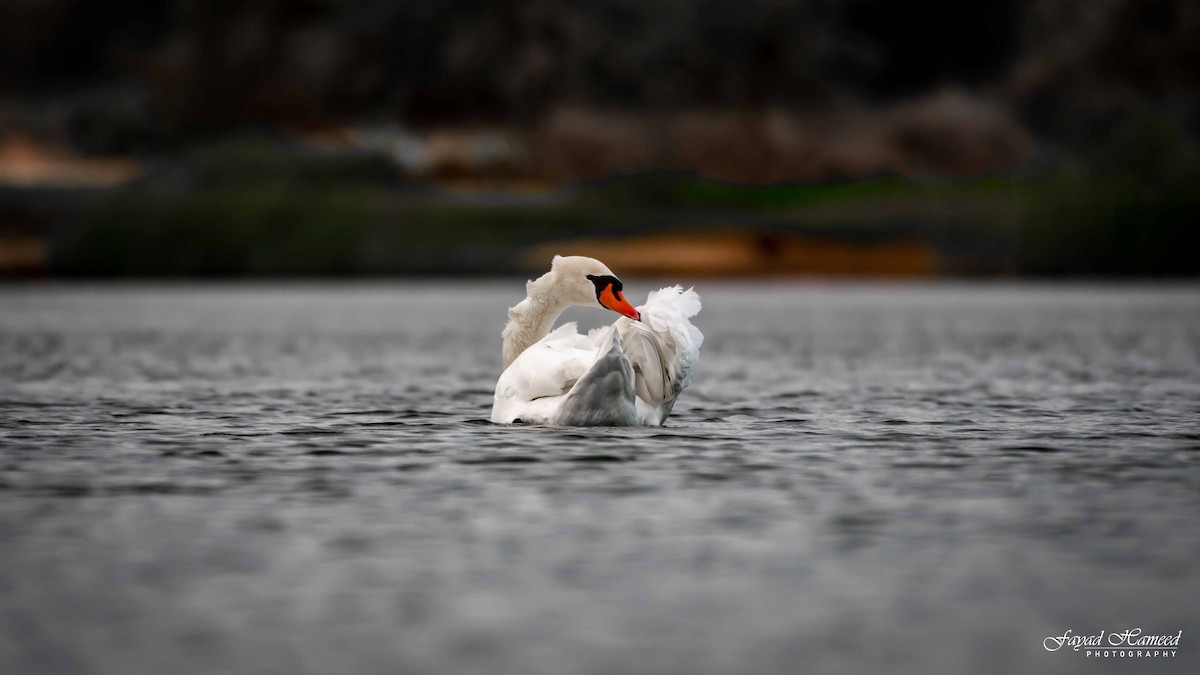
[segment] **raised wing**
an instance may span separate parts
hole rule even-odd
[[[633,366],[635,374],[635,386],[638,397],[652,406],[669,408],[682,390],[690,381],[692,371],[698,358],[704,335],[688,320],[699,312],[701,307],[699,296],[691,288],[686,291],[678,286],[664,288],[650,294],[645,305],[638,308],[643,321],[619,320],[617,324],[622,346]]]
[[[673,353],[674,346],[669,334],[656,334],[642,323],[630,321],[625,324],[621,339],[622,348],[632,365],[635,376],[635,389],[637,396],[646,402],[658,405],[678,394],[673,385],[663,342],[671,342],[666,347],[667,353]]]

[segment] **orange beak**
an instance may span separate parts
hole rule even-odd
[[[640,320],[640,315],[637,310],[628,303],[624,297],[622,291],[614,291],[613,285],[609,284],[599,295],[599,301],[604,307],[635,320]]]

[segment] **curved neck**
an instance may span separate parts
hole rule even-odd
[[[503,368],[507,369],[510,364],[524,351],[549,333],[555,321],[570,304],[553,292],[552,280],[548,274],[536,280],[527,283],[527,296],[524,300],[508,310],[509,321],[503,331]]]

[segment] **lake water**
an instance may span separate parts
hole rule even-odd
[[[2,673],[479,673],[853,673],[1199,672],[1200,647],[1200,287],[1137,286],[698,284],[706,306],[696,322],[707,336],[697,373],[665,428],[603,429],[502,428],[487,423],[506,307],[523,297],[521,280],[479,283],[240,285],[9,286],[0,289],[0,665]],[[1175,658],[1099,658],[1043,648],[1045,637],[1130,630],[1183,636]],[[651,285],[628,279],[630,298],[644,298]],[[594,325],[608,317],[600,311],[571,311]]]

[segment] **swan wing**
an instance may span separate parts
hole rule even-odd
[[[689,321],[702,309],[699,295],[692,289],[684,290],[678,286],[671,286],[650,293],[647,302],[638,309],[642,318],[641,323],[622,318],[617,324],[623,349],[633,365],[637,397],[651,407],[659,409],[664,419],[678,395],[690,382],[693,369],[698,360],[704,335]]]
[[[673,388],[671,380],[671,372],[668,366],[669,361],[665,352],[670,353],[672,345],[663,344],[670,340],[669,336],[660,336],[638,322],[629,321],[621,338],[621,344],[633,367],[635,378],[635,388],[638,398],[651,403],[660,403],[668,399]]]
[[[556,408],[551,402],[554,398],[566,394],[589,368],[596,358],[597,348],[589,336],[579,335],[575,322],[570,322],[551,332],[519,355],[502,374],[497,383],[491,421],[498,423],[510,423],[517,419],[530,423],[546,423]]]
[[[573,426],[622,426],[642,423],[636,402],[634,368],[623,350],[616,326],[605,329],[602,333],[589,333],[589,339],[598,339],[595,360],[563,399],[555,419],[555,423]]]

